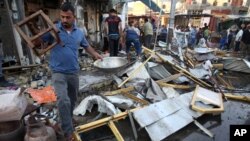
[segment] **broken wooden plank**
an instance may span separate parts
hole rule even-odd
[[[187,52],[185,52],[184,57],[184,58],[187,62],[189,65],[190,66],[192,67],[190,68],[194,68],[195,67],[195,63],[194,62],[187,54]]]
[[[105,92],[104,95],[106,96],[110,96],[120,94],[129,92],[134,90],[136,88],[132,86],[129,87],[120,89],[113,91]]]
[[[212,64],[213,68],[220,70],[223,70],[224,65],[222,64]]]
[[[110,121],[109,120],[108,125],[115,136],[117,140],[118,141],[124,141],[124,140],[118,129],[116,127],[113,121]]]
[[[220,76],[218,75],[216,75],[217,79],[226,87],[232,89],[234,89],[234,87],[228,82]]]
[[[151,104],[147,101],[139,98],[131,94],[127,93],[122,93],[123,96],[124,94],[124,96],[129,98],[137,102],[142,104],[143,105],[147,105]]]
[[[73,136],[74,140],[77,141],[82,141],[80,135],[75,131],[74,130]]]
[[[34,64],[34,65],[20,66],[15,66],[7,67],[3,67],[3,70],[9,70],[16,69],[29,68],[41,66],[41,64]]]
[[[196,120],[194,120],[194,124],[198,127],[205,133],[210,137],[213,138],[214,136],[214,134],[210,131],[207,129]]]
[[[177,84],[179,85],[175,84],[170,84],[161,82],[157,82],[157,84],[158,84],[162,87],[170,87],[178,89],[188,89],[192,88],[192,86],[186,85],[181,85]]]
[[[242,96],[230,94],[231,93],[226,93],[225,96],[229,99],[235,100],[242,101],[250,103],[250,97],[246,96]]]

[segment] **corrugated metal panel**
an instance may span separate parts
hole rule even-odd
[[[181,96],[177,97],[173,100],[175,100],[175,102],[177,102],[179,106],[191,115],[192,117],[197,118],[201,116],[203,114],[198,112],[197,112],[193,110],[190,108],[190,104],[192,99],[192,94],[194,93],[190,92],[192,93],[182,94]]]
[[[134,117],[141,127],[145,127],[146,130],[153,141],[157,141],[161,140],[165,138],[184,127],[193,121],[193,118],[197,118],[203,114],[194,111],[189,108],[192,97],[192,91],[191,93],[183,94],[180,96],[176,98],[164,100],[160,102],[151,105],[142,109],[133,112]]]
[[[159,141],[165,138],[175,132],[179,130],[193,121],[193,120],[192,116],[187,113],[184,109],[180,109],[174,113],[164,118],[159,121],[158,121],[153,124],[146,127],[146,131],[148,132],[150,137],[152,141]]]
[[[241,72],[250,73],[249,61],[245,60],[246,59],[232,58],[224,58],[223,62],[224,68],[225,69],[234,71]]]
[[[137,120],[140,126],[143,127],[147,126],[154,123],[171,114],[172,114],[181,109],[172,99],[168,99],[151,105],[144,108],[140,110],[138,110],[133,113],[135,120]]]

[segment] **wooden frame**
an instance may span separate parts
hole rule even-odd
[[[55,25],[53,23],[45,13],[41,10],[40,10],[21,21],[16,24],[15,27],[17,31],[27,44],[29,48],[31,48],[37,56],[41,56],[42,55],[52,48],[57,44],[61,42],[57,33],[59,32]],[[55,42],[43,49],[40,49],[33,43],[38,40],[46,33],[51,33],[55,40]],[[39,17],[41,17],[43,22],[44,22],[46,30],[45,28],[42,32],[39,31],[34,31],[34,29],[32,30],[29,24],[33,22],[31,21]],[[25,26],[25,24],[34,36],[29,37],[31,36],[25,34],[25,33],[22,29],[23,26]]]
[[[213,92],[203,88],[199,88],[201,87],[198,85],[197,85],[192,98],[191,104],[191,108],[196,111],[203,113],[220,113],[224,111],[224,107],[223,103],[222,94]],[[217,106],[219,107],[217,108],[206,108],[200,107],[195,104],[196,101],[199,101],[197,100],[202,101],[208,103],[213,104]],[[205,95],[206,97],[199,95],[199,94],[201,90],[201,89],[206,90],[212,93],[206,93]],[[218,94],[218,98],[217,96],[216,99],[212,98],[214,94],[215,95]]]
[[[118,141],[124,141],[124,140],[119,131],[116,127],[114,123],[114,121],[119,121],[117,120],[125,119],[131,111],[132,112],[133,112],[141,108],[141,107],[133,109],[132,109],[128,111],[122,112],[115,115],[111,116],[89,123],[75,127],[74,138],[77,141],[82,141],[79,135],[79,133],[81,133],[100,127],[106,125],[108,125],[115,136],[117,140]]]

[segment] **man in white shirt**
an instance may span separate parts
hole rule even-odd
[[[240,50],[240,43],[243,33],[243,32],[245,29],[245,24],[241,24],[241,28],[236,35],[235,40],[235,46],[234,51],[237,52]]]

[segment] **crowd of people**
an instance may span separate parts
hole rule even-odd
[[[184,32],[188,33],[187,35],[188,47],[194,48],[194,47],[198,45],[199,41],[203,38],[205,41],[207,47],[216,48],[223,50],[230,51],[238,52],[241,51],[244,57],[248,55],[249,55],[249,46],[250,42],[248,39],[250,38],[249,34],[250,24],[247,25],[247,26],[243,23],[242,23],[239,28],[236,24],[232,26],[228,29],[220,31],[221,32],[211,31],[206,23],[205,23],[203,27],[199,28],[192,25],[190,27],[186,26],[187,27],[180,26],[176,26],[175,28],[175,32]]]
[[[156,35],[156,30],[157,27],[154,19],[151,19],[147,17],[143,19],[143,24],[142,26],[138,25],[141,24],[136,20],[129,20],[127,25],[126,25],[124,29],[122,29],[121,22],[122,22],[118,15],[117,16],[117,12],[114,8],[109,11],[109,16],[104,20],[105,22],[104,31],[103,36],[104,34],[103,40],[104,40],[102,52],[109,52],[110,56],[118,56],[118,51],[122,49],[123,48],[126,52],[128,59],[130,59],[130,55],[131,47],[135,48],[136,55],[139,59],[140,58],[142,45],[143,45],[148,48],[152,48],[152,41],[155,36],[157,36],[158,41],[161,41],[166,42],[167,37],[167,33],[168,31],[166,25],[163,25],[160,27],[158,35]]]

